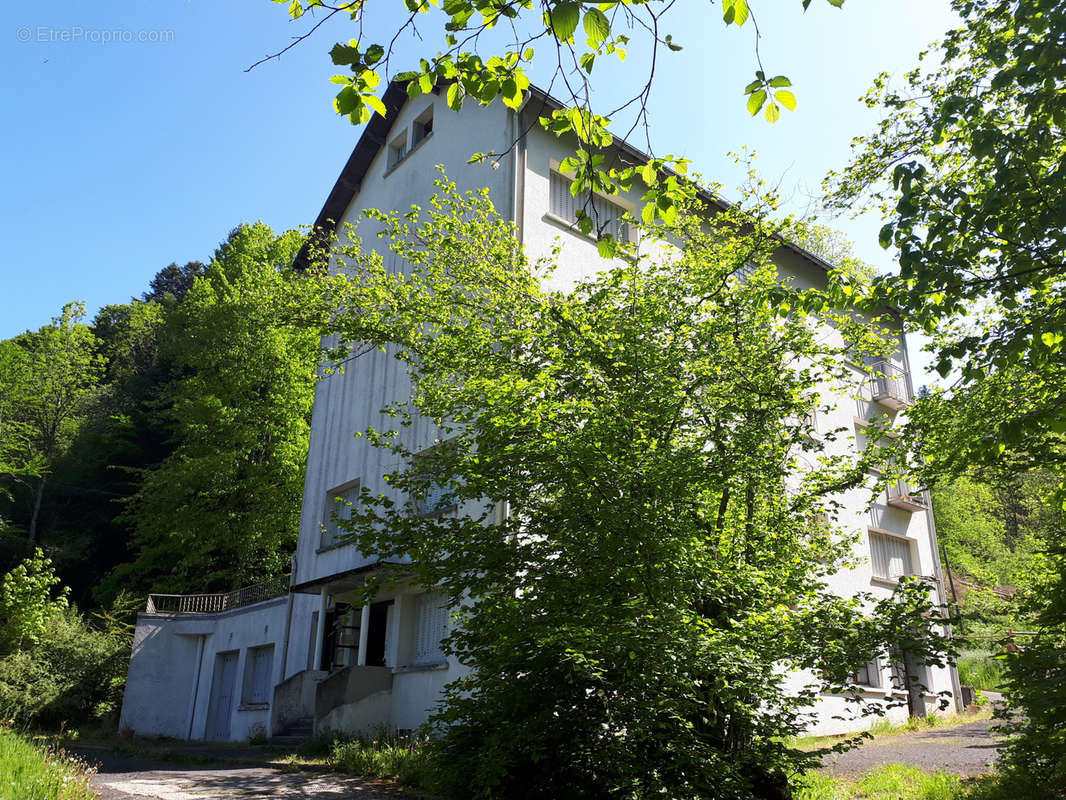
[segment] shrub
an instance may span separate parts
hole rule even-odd
[[[90,627],[74,608],[65,608],[48,616],[39,635],[37,645],[31,649],[15,651],[0,660],[0,719],[24,726],[57,726],[63,723],[77,723],[109,716],[120,708],[129,649],[125,640],[113,634]]]

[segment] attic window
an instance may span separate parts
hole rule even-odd
[[[593,220],[596,230],[613,235],[618,242],[632,242],[630,227],[623,219],[627,210],[620,205],[597,195],[591,195],[587,190],[575,197],[571,192],[572,179],[553,171],[550,175],[550,214],[572,225],[577,222],[577,210],[583,210]]]
[[[388,148],[388,160],[387,165],[389,169],[394,167],[405,158],[408,152],[407,137],[406,131],[391,141]]]
[[[412,130],[412,147],[418,144],[432,133],[433,129],[433,107],[429,106],[414,122]]]

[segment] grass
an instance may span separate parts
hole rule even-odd
[[[960,682],[965,685],[970,685],[980,690],[997,691],[1003,687],[1005,675],[1004,662],[983,651],[973,650],[962,651],[958,659],[958,665]]]
[[[26,741],[10,730],[0,729],[0,800],[90,800],[96,796],[87,783],[93,772],[85,764],[67,755],[61,750],[47,750],[41,749]]]
[[[433,789],[435,776],[430,757],[422,741],[382,734],[371,739],[363,737],[345,740],[338,740],[333,743],[327,762],[333,769],[360,776],[392,780],[402,785],[429,791]]]
[[[908,765],[898,764],[889,764],[877,768],[856,780],[834,778],[818,773],[810,773],[802,778],[795,800],[976,800],[989,797],[987,793],[995,778],[964,779],[956,775],[941,771],[929,773]]]

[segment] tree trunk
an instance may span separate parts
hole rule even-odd
[[[42,502],[44,490],[47,479],[47,475],[41,475],[36,491],[29,527],[29,542],[31,545],[37,542],[37,528],[40,509]]]

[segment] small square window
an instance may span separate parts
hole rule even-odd
[[[412,130],[412,146],[416,145],[429,136],[433,130],[433,107],[429,106],[415,121]]]
[[[327,492],[325,501],[321,526],[321,536],[320,547],[329,547],[342,541],[346,531],[342,528],[343,523],[351,519],[354,506],[358,501],[361,483],[357,480],[342,485]]]
[[[404,132],[390,142],[388,152],[388,169],[395,166],[406,157],[408,151],[407,136],[406,132]]]
[[[875,658],[874,660],[860,667],[852,677],[853,682],[858,685],[873,688],[881,688],[881,667],[880,660]]]

